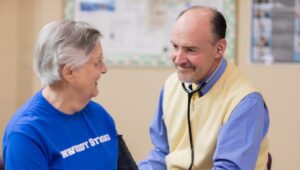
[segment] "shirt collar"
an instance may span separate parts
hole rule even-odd
[[[216,82],[221,76],[224,72],[226,68],[227,64],[227,60],[223,57],[222,57],[221,61],[216,70],[208,77],[198,83],[198,87],[201,87],[200,93],[204,95],[205,94],[211,89]]]

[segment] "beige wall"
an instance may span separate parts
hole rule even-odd
[[[149,134],[149,126],[156,108],[157,100],[165,78],[172,72],[172,69],[132,69],[112,68],[108,70],[107,76],[106,74],[100,83],[100,101],[109,111],[115,119],[119,132],[123,134],[129,147],[132,151],[133,156],[136,160],[140,160],[146,157],[146,155],[151,147],[151,144]]]
[[[11,113],[16,109],[17,99],[17,67],[16,62],[17,64],[18,48],[18,34],[17,36],[18,28],[18,20],[17,22],[18,14],[18,10],[16,1],[12,1],[6,0],[8,1],[0,1],[0,19],[1,23],[0,30],[0,55],[1,59],[0,66],[1,71],[0,72],[1,91],[0,100],[0,128],[1,142],[2,140],[2,136],[4,128],[9,119]],[[0,145],[2,149],[2,141]]]
[[[299,123],[300,119],[300,111],[299,107],[300,103],[299,96],[300,98],[300,75],[299,77],[300,69],[300,64],[276,64],[268,66],[256,64],[250,64],[249,58],[250,50],[250,37],[247,35],[250,35],[250,1],[239,0],[239,16],[238,23],[239,27],[238,40],[238,64],[241,69],[261,90],[267,102],[270,111],[271,121],[271,125],[269,135],[270,146],[274,161],[274,170],[295,169],[299,169],[300,165],[299,152],[300,154],[300,137],[299,133],[300,125]]]
[[[42,0],[0,0],[0,19],[1,23],[0,32],[0,55],[2,62],[0,62],[0,70],[1,68],[0,77],[1,86],[0,107],[0,123],[1,147],[0,151],[2,156],[2,139],[4,128],[14,111],[32,95],[35,89],[37,89],[35,81],[36,80],[32,70],[32,53],[35,39],[42,25],[52,20],[62,19],[62,8],[63,4],[61,0],[54,0],[50,1]]]
[[[0,75],[1,84],[0,109],[0,135],[2,136],[4,127],[12,114],[17,108],[22,103],[39,88],[39,83],[32,72],[31,65],[33,43],[41,26],[53,20],[62,19],[62,0],[54,0],[50,1],[42,0],[28,0],[24,1],[18,0],[0,0],[0,19],[2,23],[0,34],[0,54],[2,61],[0,65],[1,70]],[[296,105],[299,103],[298,96],[300,96],[300,79],[298,74],[300,71],[300,65],[278,64],[269,66],[261,65],[254,65],[249,62],[250,30],[250,0],[239,1],[238,22],[238,48],[237,52],[238,56],[238,64],[241,69],[261,90],[269,106],[271,118],[271,124],[269,136],[271,145],[271,152],[274,159],[273,170],[292,169],[297,169],[300,165],[298,154],[300,150],[298,146],[300,142],[300,137],[296,131],[300,126],[297,121],[300,120],[299,110]],[[151,121],[156,108],[157,99],[164,80],[173,70],[172,68],[109,68],[108,72],[101,80],[99,85],[100,89],[100,95],[95,99],[105,106],[115,119],[119,132],[123,134],[134,157],[138,161],[144,158],[151,147],[151,143],[148,133],[148,127]]]

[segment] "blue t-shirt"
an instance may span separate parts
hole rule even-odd
[[[42,95],[41,90],[36,94],[16,112],[5,129],[3,140],[3,153],[6,170],[36,169],[40,170],[47,169],[94,170],[93,169],[102,170],[112,170],[117,169],[118,147],[117,133],[113,119],[102,106],[92,101],[90,101],[84,109],[72,115],[68,115],[61,112],[54,108]]]

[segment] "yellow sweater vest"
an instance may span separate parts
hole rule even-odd
[[[212,169],[212,159],[215,149],[219,130],[222,126],[229,118],[232,111],[243,98],[250,93],[256,91],[254,87],[241,75],[234,65],[228,62],[227,67],[224,73],[211,89],[204,96],[200,97],[196,94],[193,95],[190,108],[194,150],[195,154],[194,167],[193,169],[204,170]],[[170,152],[166,157],[166,162],[167,168],[173,170],[188,169],[191,160],[191,156],[187,119],[187,94],[182,88],[181,83],[178,79],[176,74],[172,74],[167,80],[165,84],[163,106],[164,119],[167,130],[167,134]],[[268,146],[266,137],[261,144],[258,159],[256,165],[256,170],[262,170],[266,169],[267,162]]]

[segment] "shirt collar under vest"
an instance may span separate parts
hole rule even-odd
[[[216,82],[221,76],[224,72],[226,68],[227,64],[227,61],[223,56],[222,59],[219,65],[215,71],[208,77],[198,83],[198,87],[202,87],[201,88],[199,92],[199,96],[201,96],[207,93],[213,86]]]

